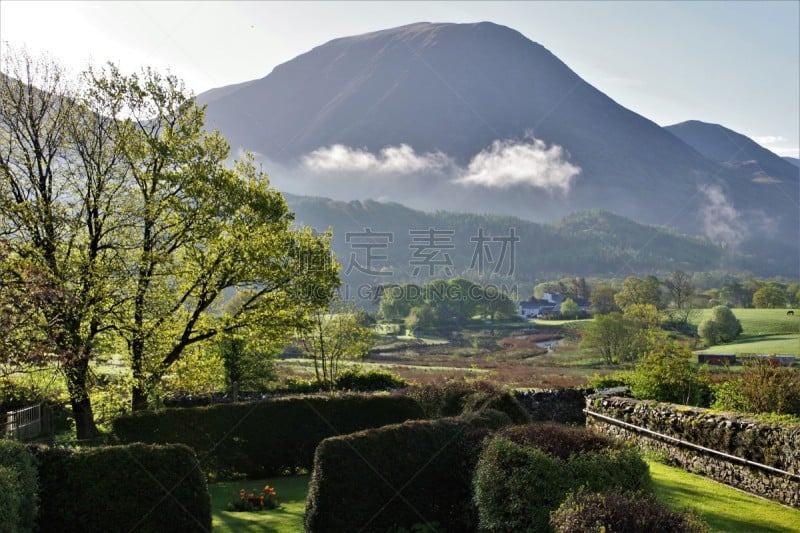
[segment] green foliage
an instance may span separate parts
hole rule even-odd
[[[568,493],[582,487],[592,490],[643,490],[651,487],[647,465],[635,449],[613,447],[569,455],[567,459],[560,459],[538,448],[522,443],[518,443],[501,434],[494,437],[485,445],[477,465],[474,478],[474,500],[478,509],[480,530],[504,532],[533,531],[547,531],[549,527],[549,516],[562,502]]]
[[[701,322],[698,329],[698,333],[708,345],[713,345],[725,342],[729,342],[736,338],[743,330],[741,323],[727,306],[717,306],[712,309],[711,317]]]
[[[18,442],[6,440],[0,440],[0,528],[6,528],[11,532],[32,532],[35,528],[37,512],[37,501],[39,486],[36,467],[30,454],[24,445]]]
[[[352,312],[346,311],[333,314],[316,311],[311,314],[311,326],[300,334],[300,340],[306,355],[313,360],[316,380],[326,390],[333,391],[336,386],[342,360],[362,358],[367,355],[374,343],[374,338],[372,330],[360,324],[358,315]]]
[[[34,450],[39,465],[40,495],[39,530],[43,532],[77,533],[88,531],[151,531],[168,532],[211,531],[211,504],[206,482],[194,451],[182,445],[152,446],[134,444],[129,446],[112,446],[76,450],[41,447]]]
[[[2,524],[3,531],[9,533],[16,533],[21,530],[19,528],[20,514],[20,489],[18,485],[16,472],[11,468],[0,464],[0,524]]]
[[[327,396],[288,397],[252,403],[222,404],[205,407],[178,408],[136,413],[115,419],[113,423],[114,434],[121,442],[180,443],[188,445],[197,452],[205,472],[217,479],[228,479],[240,476],[253,478],[284,474],[312,468],[314,449],[322,440],[331,436],[423,417],[424,413],[413,399],[398,395],[390,396],[344,395]]]
[[[616,292],[611,286],[603,284],[598,284],[592,288],[590,299],[592,310],[595,315],[604,315],[620,311],[614,299]]]
[[[616,303],[620,308],[624,310],[629,306],[633,304],[650,304],[661,310],[663,303],[660,291],[660,281],[654,276],[647,276],[642,279],[630,276],[623,281],[621,289],[614,297]]]
[[[562,317],[567,318],[577,318],[578,311],[579,309],[577,304],[570,298],[566,298],[561,305],[561,313]]]
[[[780,287],[773,285],[768,285],[756,290],[752,297],[753,305],[757,308],[782,308],[786,306],[787,300],[786,293]]]
[[[504,390],[497,385],[486,381],[469,382],[459,381],[449,381],[442,383],[436,383],[410,388],[408,392],[409,396],[416,399],[428,418],[455,416],[466,413],[479,412],[486,409],[491,409],[503,412],[516,424],[524,423],[530,421],[530,416],[524,408],[510,391]]]
[[[779,415],[793,415],[800,416],[800,372],[797,368],[776,366],[768,359],[753,358],[747,361],[738,379],[729,381],[716,386],[714,390],[714,408],[749,413],[771,413]]]
[[[581,342],[582,347],[595,351],[600,355],[605,363],[609,365],[617,361],[623,361],[627,359],[629,338],[627,329],[621,314],[617,313],[597,316],[584,330]]]
[[[564,460],[575,454],[601,450],[613,445],[613,441],[606,437],[584,427],[573,427],[551,422],[539,422],[508,427],[499,434],[517,444],[533,447],[545,452],[554,457]]]
[[[704,533],[708,531],[708,527],[695,513],[687,511],[683,513],[674,512],[669,507],[654,496],[640,493],[617,493],[611,492],[595,493],[580,489],[577,493],[571,493],[550,517],[550,526],[555,533],[570,533],[579,531],[585,533],[639,533],[645,531],[656,533]]]
[[[508,417],[495,411],[484,411],[480,413],[454,418],[408,422],[326,439],[317,448],[307,502],[305,527],[307,531],[338,531],[353,530],[388,531],[394,528],[411,528],[419,522],[437,522],[447,531],[475,531],[475,512],[471,502],[471,477],[483,438],[491,432],[509,423]]]
[[[360,367],[350,367],[341,372],[336,381],[336,389],[340,390],[366,392],[403,388],[408,385],[402,378],[388,371],[384,370],[376,369],[365,371]]]
[[[632,393],[639,399],[650,399],[665,402],[702,406],[708,404],[710,393],[710,386],[707,376],[692,363],[692,352],[687,347],[670,342],[657,346],[645,356],[630,375],[630,385]]]

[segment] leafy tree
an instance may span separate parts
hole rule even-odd
[[[679,270],[675,270],[668,276],[664,280],[663,285],[666,287],[669,300],[669,307],[671,316],[680,323],[687,324],[693,310],[693,300],[696,290],[691,276]]]
[[[204,113],[176,78],[148,70],[126,77],[112,66],[102,72],[88,72],[81,86],[71,85],[52,62],[36,62],[23,55],[5,53],[0,88],[0,234],[5,235],[13,252],[45,276],[54,296],[41,309],[41,322],[65,376],[79,439],[96,435],[89,393],[89,364],[107,338],[123,338],[133,373],[132,405],[137,409],[147,406],[147,396],[186,349],[211,340],[218,334],[259,323],[275,331],[293,330],[310,310],[326,307],[339,280],[329,250],[329,236],[291,228],[292,217],[284,200],[248,158],[231,166],[226,163],[229,148],[222,136],[204,130]],[[227,290],[250,289],[253,295],[223,324],[214,318],[214,306]]]
[[[616,303],[614,298],[616,291],[609,285],[601,284],[594,286],[591,292],[590,301],[594,315],[602,315],[620,311],[619,307]]]
[[[657,344],[663,341],[664,334],[660,327],[660,314],[653,304],[631,304],[624,310],[623,319],[628,335],[628,343],[626,355],[626,360],[638,360],[653,348]]]
[[[561,315],[568,318],[576,318],[579,310],[579,306],[570,298],[566,298],[561,305]]]
[[[740,282],[734,280],[726,283],[720,288],[720,296],[724,298],[730,304],[735,307],[750,307],[752,303],[752,296],[756,289],[753,289],[749,284],[748,287],[743,286]]]
[[[299,337],[305,352],[313,360],[316,380],[326,390],[333,391],[340,372],[341,360],[362,358],[367,355],[374,342],[372,331],[359,324],[357,315],[350,311],[338,313],[327,313],[320,311],[313,311],[310,317],[310,325]]]
[[[709,395],[709,383],[707,377],[691,362],[692,354],[690,349],[672,342],[657,346],[644,357],[631,374],[630,379],[631,391],[637,398],[692,405],[702,405],[706,403]]]
[[[534,297],[538,299],[542,299],[545,293],[558,294],[564,293],[566,288],[563,282],[557,281],[548,281],[541,283],[537,284],[534,288]]]
[[[786,287],[786,293],[789,305],[796,306],[800,305],[800,283],[796,282],[791,282]]]
[[[767,285],[755,291],[752,298],[753,304],[756,308],[782,308],[786,306],[787,300],[785,292],[780,287],[770,284],[772,285]]]
[[[650,304],[654,306],[658,309],[662,309],[662,300],[660,290],[660,282],[655,276],[648,276],[642,279],[630,276],[623,281],[621,289],[614,297],[617,305],[623,310],[628,306],[634,304]]]
[[[733,312],[726,306],[717,306],[712,309],[712,314],[710,318],[703,321],[698,328],[698,332],[708,345],[713,345],[730,341],[737,337],[743,330],[740,322],[735,316]]]
[[[115,312],[121,303],[113,287],[124,271],[120,264],[118,233],[123,226],[114,202],[124,194],[125,170],[120,166],[121,144],[113,141],[110,132],[114,122],[104,111],[105,107],[67,78],[56,63],[48,59],[33,59],[25,53],[5,48],[0,79],[0,231],[13,251],[44,278],[53,296],[40,307],[42,320],[38,322],[51,345],[50,353],[56,356],[67,385],[78,438],[89,438],[97,434],[89,393],[90,363],[102,335],[110,331],[109,316]]]
[[[481,296],[477,309],[483,317],[487,318],[493,321],[499,318],[511,318],[517,316],[517,307],[512,299],[505,293],[493,285],[486,285],[482,287]]]
[[[609,365],[615,362],[627,359],[629,340],[628,330],[621,314],[617,313],[597,316],[585,330],[580,344],[585,348],[597,351],[602,357],[604,362]]]
[[[91,74],[94,88],[115,116],[113,135],[124,149],[123,162],[130,176],[118,211],[126,222],[126,264],[131,274],[117,291],[130,303],[116,328],[128,344],[134,380],[132,395],[133,409],[146,408],[149,394],[167,370],[189,346],[209,340],[221,332],[232,332],[253,324],[267,324],[275,333],[297,328],[304,313],[327,305],[338,282],[335,265],[330,260],[327,236],[314,236],[310,231],[290,229],[292,217],[280,192],[268,187],[268,178],[256,170],[251,157],[236,163],[232,169],[225,165],[230,146],[218,133],[208,133],[204,128],[204,114],[177,78],[148,69],[139,74],[124,76],[112,65],[106,71]],[[249,290],[251,295],[227,318],[223,327],[212,319],[213,304],[230,289]]]
[[[380,313],[386,320],[404,320],[409,314],[413,307],[423,304],[422,289],[418,285],[412,284],[407,284],[402,286],[396,285],[385,287],[382,293],[379,308]]]

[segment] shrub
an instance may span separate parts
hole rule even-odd
[[[504,430],[500,434],[514,443],[537,448],[555,457],[565,460],[574,454],[600,450],[612,446],[613,442],[610,438],[583,427],[572,427],[550,422],[544,422],[510,427]]]
[[[481,381],[475,382],[450,381],[442,383],[437,383],[409,389],[408,394],[418,401],[428,418],[455,416],[465,413],[476,412],[486,409],[493,409],[506,413],[515,424],[530,422],[530,417],[527,411],[512,394],[491,383]]]
[[[670,342],[656,347],[646,355],[630,375],[630,385],[633,395],[640,399],[650,399],[659,401],[700,406],[708,405],[711,393],[711,387],[706,375],[691,362],[692,352],[686,347]]]
[[[451,418],[407,422],[324,440],[317,449],[306,507],[306,531],[388,531],[403,528],[413,529],[417,523],[438,523],[444,531],[474,531],[476,524],[476,513],[471,502],[471,478],[483,438],[492,431],[509,424],[509,418],[502,413],[489,410],[480,413]]]
[[[754,358],[747,361],[739,379],[722,383],[715,388],[714,408],[752,413],[768,413],[796,415],[800,416],[800,370],[794,368],[773,366],[769,360]]]
[[[645,531],[653,533],[703,533],[708,531],[707,525],[695,514],[689,511],[682,513],[673,512],[668,507],[653,496],[639,493],[592,493],[585,490],[568,496],[558,509],[551,514],[550,525],[555,533],[570,533],[574,532],[591,533],[639,533]]]
[[[20,514],[20,491],[17,479],[17,473],[10,467],[0,465],[0,522],[2,531],[9,533],[16,533],[21,530],[19,528]]]
[[[713,345],[730,341],[737,337],[743,330],[741,323],[727,306],[721,305],[713,308],[711,317],[701,322],[698,328],[698,333],[708,345]]]
[[[352,395],[338,396],[315,396],[279,398],[250,403],[240,403],[133,413],[116,419],[113,423],[114,432],[121,442],[169,443],[173,442],[186,444],[197,452],[204,470],[212,477],[222,479],[241,477],[260,478],[311,469],[316,447],[324,438],[423,417],[423,411],[413,399],[398,395]]]
[[[21,532],[34,531],[37,509],[37,499],[38,485],[36,469],[31,455],[23,444],[8,440],[0,440],[0,478],[0,496],[8,489],[14,492],[0,497],[0,528],[8,527],[9,531],[17,531]]]
[[[344,390],[364,392],[386,390],[402,388],[406,387],[407,383],[400,377],[390,372],[383,370],[376,370],[364,371],[357,367],[350,367],[339,373],[334,387],[339,390]]]
[[[524,443],[518,443],[501,434],[494,437],[486,444],[477,464],[474,477],[474,500],[478,509],[480,529],[490,531],[548,531],[549,514],[561,504],[567,493],[583,486],[591,490],[642,490],[650,487],[649,469],[636,450],[629,448],[612,447],[572,454],[566,459],[560,459],[543,450]]]
[[[138,444],[127,446],[114,446],[77,450],[41,447],[35,450],[39,462],[40,496],[39,528],[40,532],[130,531],[167,532],[210,531],[212,523],[210,498],[205,479],[194,452],[183,445],[151,446]]]

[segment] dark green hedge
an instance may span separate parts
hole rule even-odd
[[[123,443],[139,442],[152,443],[180,443],[188,445],[196,451],[204,471],[215,479],[229,479],[243,476],[251,478],[265,477],[312,469],[315,448],[324,438],[424,417],[424,413],[414,399],[398,395],[344,395],[340,396],[321,396],[289,397],[256,402],[142,412],[117,418],[113,423],[114,434]]]
[[[7,532],[26,532],[33,531],[35,524],[37,509],[37,498],[38,486],[36,469],[31,454],[24,445],[16,441],[0,440],[0,531]]]
[[[707,533],[710,528],[694,513],[689,511],[679,512],[672,511],[667,505],[652,495],[637,493],[593,493],[580,490],[578,493],[570,494],[557,510],[550,515],[550,525],[555,533],[571,533],[575,532],[588,533]]]
[[[42,533],[73,533],[124,531],[163,533],[200,531],[207,532],[211,530],[211,505],[205,477],[192,450],[184,445],[154,446],[137,444],[126,446],[112,446],[77,450],[42,447],[34,449],[39,465],[40,494],[39,529]]]
[[[488,410],[481,413],[452,418],[407,422],[324,440],[317,448],[306,506],[306,531],[389,531],[421,524],[435,525],[447,531],[469,531],[475,529],[477,515],[471,503],[471,479],[482,441],[490,432],[510,424],[510,419],[504,413]]]
[[[493,409],[506,413],[516,425],[530,422],[530,416],[525,408],[511,392],[492,383],[483,381],[468,382],[462,381],[449,381],[442,383],[435,383],[408,389],[408,394],[419,402],[428,418],[434,418],[456,416],[465,413],[477,412],[486,409]]]
[[[488,441],[480,456],[474,475],[474,500],[479,513],[479,523],[482,530],[496,532],[549,531],[549,514],[558,508],[569,492],[584,487],[591,491],[644,490],[650,487],[649,468],[635,449],[615,446],[600,449],[578,450],[574,454],[562,451],[557,456],[535,446],[532,440],[511,432],[508,436],[500,433]],[[582,442],[573,435],[566,435],[552,439],[543,439],[550,443],[561,441],[587,444],[591,439]]]

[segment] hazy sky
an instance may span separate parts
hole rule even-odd
[[[76,71],[89,64],[112,60],[128,71],[146,65],[171,68],[195,92],[265,76],[279,64],[331,39],[420,21],[441,22],[474,22],[486,20],[512,27],[550,50],[582,77],[625,106],[663,125],[694,119],[721,124],[754,138],[778,154],[797,156],[800,145],[800,2],[794,0],[771,2],[748,1],[602,2],[559,1],[555,2],[215,2],[209,1],[157,2],[57,2],[0,0],[0,39],[35,52],[46,51]]]

